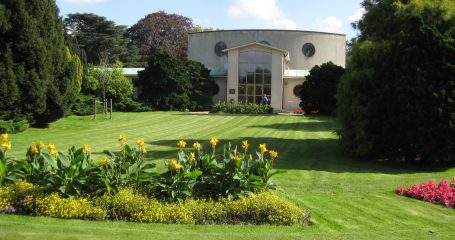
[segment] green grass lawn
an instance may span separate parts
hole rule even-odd
[[[281,172],[273,178],[280,188],[274,192],[304,208],[311,209],[313,225],[305,227],[245,226],[210,226],[145,224],[118,222],[95,222],[9,215],[0,215],[0,239],[186,239],[381,239],[455,239],[455,210],[440,206],[395,195],[393,191],[399,186],[406,186],[431,180],[448,179],[455,175],[455,168],[435,169],[383,164],[353,159],[343,156],[334,131],[339,127],[335,119],[328,117],[217,115],[197,115],[185,113],[155,112],[151,113],[115,113],[113,120],[93,120],[89,117],[68,117],[53,124],[47,129],[30,129],[23,133],[9,135],[14,148],[8,153],[21,158],[32,141],[43,141],[56,144],[59,151],[64,151],[72,145],[90,144],[96,158],[101,158],[102,149],[119,149],[117,138],[123,132],[132,146],[137,139],[144,139],[152,160],[163,170],[163,160],[176,157],[176,141],[183,138],[191,144],[196,140],[208,147],[210,137],[218,137],[222,143],[240,144],[240,140],[249,139],[252,147],[265,142],[269,148],[280,152],[275,167]]]

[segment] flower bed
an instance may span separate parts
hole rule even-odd
[[[455,176],[449,186],[446,180],[441,180],[437,186],[433,181],[426,183],[419,184],[421,185],[416,184],[408,188],[398,188],[395,192],[400,195],[413,198],[418,199],[437,204],[443,205],[447,207],[455,208]]]
[[[246,103],[241,102],[236,105],[231,103],[221,102],[219,102],[212,107],[212,111],[215,112],[231,113],[242,114],[269,114],[273,113],[273,109],[270,105],[266,104],[262,104]]]
[[[1,134],[0,139],[3,143],[0,152],[0,182],[4,187],[0,188],[0,212],[9,213],[97,220],[123,220],[140,222],[185,223],[268,224],[287,225],[308,223],[309,215],[294,205],[267,192],[276,186],[270,179],[274,173],[272,167],[278,153],[274,150],[268,150],[265,143],[259,145],[257,151],[249,152],[250,144],[244,139],[240,148],[227,144],[221,154],[217,154],[216,148],[219,143],[218,139],[212,138],[209,142],[208,153],[204,152],[202,144],[194,142],[190,148],[184,139],[177,142],[178,151],[177,158],[166,161],[167,171],[163,173],[156,172],[153,165],[146,160],[147,151],[143,140],[136,140],[137,148],[130,147],[126,142],[126,138],[122,133],[119,137],[120,152],[116,153],[106,150],[105,155],[98,162],[92,159],[90,146],[84,145],[78,149],[72,147],[66,155],[58,151],[54,144],[46,144],[42,142],[32,143],[26,154],[26,158],[18,161],[7,157],[7,153],[12,147],[7,134]]]
[[[244,198],[231,201],[222,198],[217,201],[201,199],[188,199],[180,203],[171,203],[163,202],[140,193],[132,188],[124,188],[113,194],[105,194],[101,196],[89,197],[76,197],[64,198],[58,193],[45,194],[45,190],[41,187],[25,182],[19,182],[0,189],[0,211],[9,214],[23,214],[39,216],[47,216],[68,219],[103,220],[120,220],[138,222],[184,224],[241,224],[306,225],[310,220],[310,215],[291,203],[268,192],[263,192]]]

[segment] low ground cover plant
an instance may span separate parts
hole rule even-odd
[[[295,205],[268,192],[262,192],[250,197],[235,200],[221,199],[217,201],[204,199],[188,199],[183,202],[171,203],[163,202],[151,197],[149,197],[130,187],[120,189],[117,193],[91,197],[76,197],[64,198],[58,193],[45,194],[43,187],[25,182],[17,182],[0,189],[0,212],[8,214],[25,214],[37,216],[48,216],[69,219],[102,220],[118,220],[138,222],[157,223],[192,224],[243,224],[302,225],[309,224],[310,214]]]
[[[219,102],[212,107],[212,111],[215,112],[231,113],[244,114],[269,114],[273,113],[273,108],[268,104],[263,104],[247,103],[241,102],[236,105],[232,103],[220,102]]]
[[[403,187],[397,188],[395,192],[400,195],[413,198],[418,199],[429,202],[443,205],[447,207],[455,208],[455,176],[449,185],[446,180],[441,180],[437,186],[433,181],[427,183],[417,184],[407,188],[401,188]]]
[[[222,152],[218,154],[215,148],[220,144],[217,138],[211,138],[207,153],[199,142],[194,142],[190,147],[184,139],[177,142],[178,151],[177,158],[166,161],[167,171],[160,173],[156,172],[153,165],[146,161],[147,151],[143,140],[136,141],[137,148],[130,147],[126,142],[126,138],[122,133],[119,137],[120,152],[104,151],[105,155],[99,162],[92,159],[90,146],[85,145],[78,149],[71,147],[66,155],[58,151],[54,144],[46,144],[42,142],[32,143],[22,161],[8,158],[6,152],[12,148],[8,134],[1,134],[2,149],[0,151],[0,182],[3,186],[0,190],[0,212],[9,213],[95,220],[123,220],[140,222],[205,224],[209,223],[226,224],[266,224],[288,225],[309,223],[309,215],[296,206],[266,191],[275,187],[270,178],[274,175],[272,166],[279,153],[273,150],[268,150],[266,144],[260,144],[258,150],[249,152],[250,146],[247,140],[242,141],[241,147],[225,145]]]

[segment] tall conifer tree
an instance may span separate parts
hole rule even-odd
[[[76,64],[72,63],[72,59],[68,57],[64,40],[63,24],[58,15],[58,11],[55,0],[36,0],[32,1],[22,0],[3,0],[0,6],[0,89],[0,118],[5,119],[27,118],[32,125],[44,125],[61,117],[70,106],[77,92],[77,85],[75,81]]]

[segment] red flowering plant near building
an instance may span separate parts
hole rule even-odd
[[[294,114],[303,114],[306,112],[304,110],[300,109],[296,109],[291,112]]]
[[[395,192],[400,195],[413,198],[418,199],[437,204],[443,205],[447,207],[455,208],[455,176],[449,186],[446,180],[441,180],[437,186],[433,181],[427,182],[429,183],[416,184],[408,188],[398,188]]]

